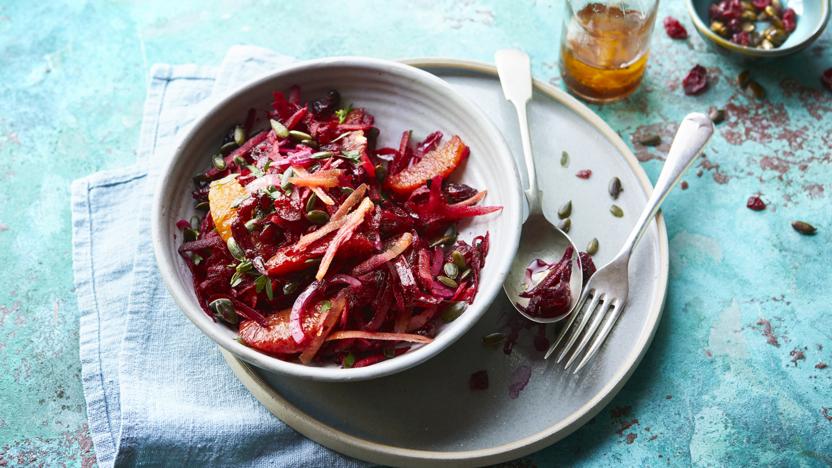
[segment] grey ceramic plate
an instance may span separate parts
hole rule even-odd
[[[666,232],[662,216],[658,216],[631,258],[630,303],[598,356],[577,376],[565,372],[551,361],[544,361],[532,344],[536,329],[522,331],[512,354],[482,346],[481,337],[495,331],[504,331],[506,319],[516,314],[502,294],[470,332],[434,359],[401,374],[365,382],[325,383],[269,374],[243,363],[224,351],[225,358],[239,379],[271,412],[304,435],[332,449],[363,460],[389,465],[446,464],[482,465],[509,460],[536,451],[570,434],[602,409],[626,382],[647,350],[660,319],[668,278],[668,253]],[[624,142],[598,117],[578,101],[548,84],[536,82],[535,96],[528,113],[544,197],[544,210],[553,220],[562,201],[573,200],[572,236],[580,247],[596,236],[602,245],[594,260],[600,265],[609,260],[626,237],[652,187]],[[495,69],[489,65],[447,60],[415,60],[407,62],[440,76],[482,108],[503,131],[518,158],[521,152],[513,110],[502,96]],[[621,178],[624,190],[617,202],[625,212],[623,219],[610,216],[607,183],[615,175]],[[509,395],[512,375],[525,365],[531,369],[531,380],[515,399]],[[468,387],[469,375],[483,368],[488,371],[490,382],[488,390],[473,392]],[[590,180],[578,179],[574,173],[582,168],[594,171]],[[560,167],[561,153],[565,150],[571,155],[568,168]]]

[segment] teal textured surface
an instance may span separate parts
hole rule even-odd
[[[671,41],[657,26],[647,76],[641,88],[625,102],[594,108],[633,148],[651,177],[656,177],[676,123],[687,113],[717,105],[728,112],[702,162],[685,178],[690,188],[672,193],[665,208],[671,252],[671,278],[665,313],[653,345],[636,373],[610,406],[573,436],[515,465],[701,465],[758,464],[822,466],[832,463],[832,369],[818,365],[832,362],[830,243],[832,174],[832,93],[820,87],[820,73],[832,65],[832,34],[829,30],[813,47],[793,57],[769,62],[743,62],[715,51],[696,34],[680,1],[662,3],[659,19],[671,13],[688,27],[690,41]],[[533,57],[535,76],[559,85],[557,62],[561,2],[480,0],[425,2],[186,2],[4,2],[0,7],[0,195],[0,281],[0,464],[89,465],[94,463],[79,377],[77,308],[71,282],[69,181],[98,170],[133,163],[149,66],[155,62],[217,64],[231,45],[242,43],[261,45],[305,59],[330,55],[366,55],[387,58],[438,56],[491,61],[495,48],[521,46]],[[680,79],[697,62],[711,72],[711,89],[697,97],[683,96]],[[745,96],[734,83],[734,76],[746,67],[769,93],[764,102]],[[788,224],[801,218],[819,227],[814,237],[799,236]],[[745,209],[746,198],[759,192],[770,205],[763,213]],[[634,142],[647,133],[661,134],[663,145],[649,149]]]

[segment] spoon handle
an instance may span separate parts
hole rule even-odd
[[[673,187],[681,178],[685,172],[693,163],[713,134],[713,124],[708,117],[700,113],[691,113],[684,118],[677,131],[659,177],[648,201],[636,224],[619,254],[629,256],[635,246],[641,238],[650,222],[657,212],[661,204],[670,192]]]
[[[529,55],[518,49],[500,49],[495,54],[495,60],[501,84],[505,98],[514,105],[518,117],[520,134],[526,168],[528,175],[529,187],[525,192],[529,208],[529,215],[541,213],[541,198],[538,186],[529,132],[527,117],[527,102],[532,98],[532,80]]]

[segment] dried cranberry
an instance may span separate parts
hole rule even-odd
[[[739,45],[745,46],[749,46],[751,42],[750,33],[743,31],[733,34],[732,38],[732,42],[733,42]]]
[[[785,31],[789,33],[795,30],[796,26],[797,18],[796,12],[791,8],[787,8],[784,12],[782,16],[782,20]]]
[[[484,390],[488,389],[489,385],[489,381],[488,374],[486,370],[480,370],[475,372],[470,376],[469,381],[469,386],[470,390],[474,391],[479,390]]]
[[[727,25],[729,31],[733,33],[740,32],[742,28],[742,23],[740,19],[739,18],[735,18],[730,20]]]
[[[686,39],[688,35],[686,28],[676,19],[669,16],[664,19],[663,24],[666,32],[669,37],[673,39]]]
[[[832,68],[828,68],[830,69],[825,70],[822,75],[821,78],[822,83],[831,91],[832,91]]]
[[[756,211],[761,211],[765,209],[766,205],[764,201],[759,197],[755,195],[748,198],[746,206],[750,209]]]
[[[580,178],[585,180],[590,178],[592,174],[592,171],[588,169],[584,169],[577,172],[576,173],[576,177]]]
[[[709,17],[711,21],[720,20],[721,20],[721,10],[718,4],[711,4],[709,7]]]
[[[702,65],[695,65],[683,80],[683,87],[686,95],[693,95],[700,94],[708,88],[707,71]]]
[[[752,0],[752,4],[756,9],[761,10],[765,9],[765,8],[771,4],[771,0]]]
[[[718,13],[718,18],[724,21],[738,20],[741,18],[742,10],[742,6],[740,0],[724,0],[719,4]]]

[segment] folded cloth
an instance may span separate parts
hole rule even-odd
[[[240,46],[231,49],[219,69],[189,65],[177,66],[157,65],[152,68],[138,151],[138,162],[134,167],[94,174],[72,183],[73,261],[76,291],[80,315],[80,356],[90,432],[100,466],[126,465],[357,466],[359,462],[343,457],[303,437],[269,413],[243,387],[224,362],[217,346],[186,319],[168,294],[159,275],[151,245],[149,217],[153,189],[160,167],[164,167],[184,129],[212,102],[243,83],[291,62],[290,58],[259,48]]]

